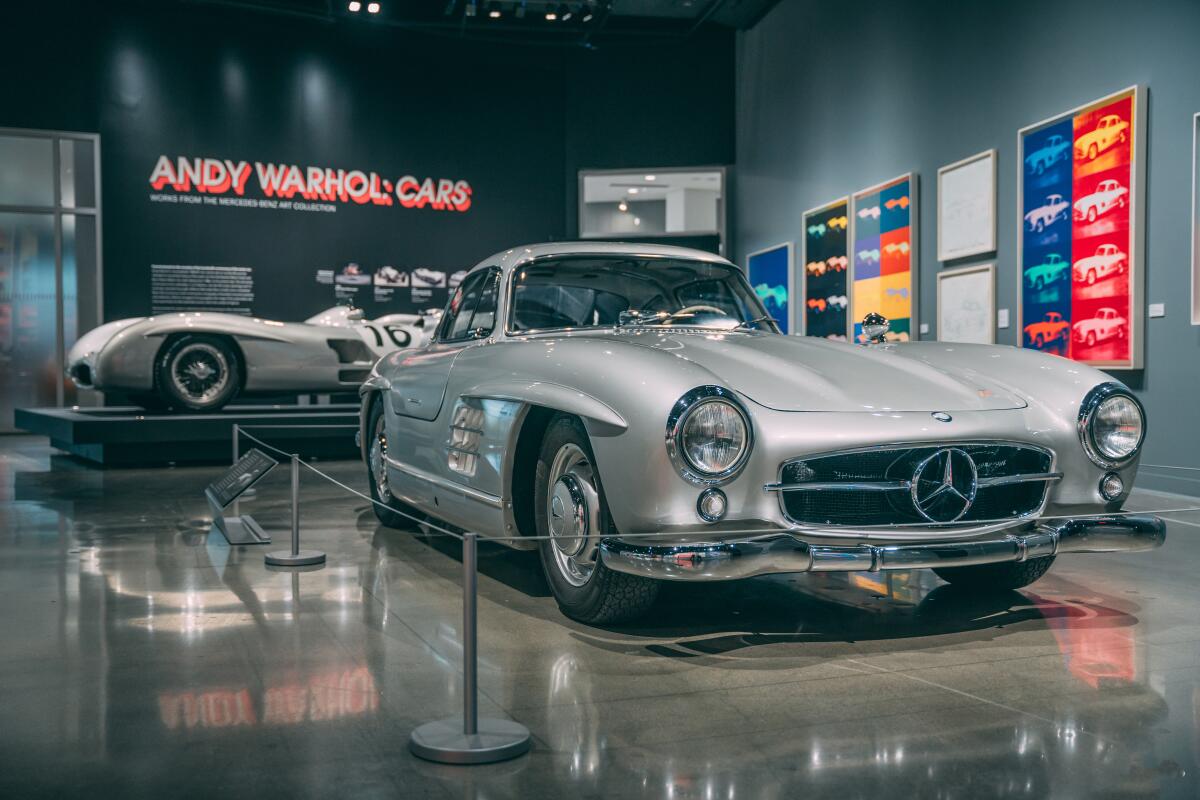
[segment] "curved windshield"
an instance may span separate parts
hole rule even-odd
[[[617,255],[597,256],[570,256],[535,261],[514,271],[509,330],[513,332],[581,327],[644,326],[685,326],[726,330],[749,329],[779,332],[740,270],[728,265],[683,259]]]

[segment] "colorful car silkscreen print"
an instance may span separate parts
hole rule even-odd
[[[1132,366],[1134,243],[1133,207],[1136,89],[1130,89],[1064,116],[1023,130],[1019,136],[1022,174],[1021,210],[1021,316],[1023,346],[1101,366]]]
[[[790,276],[792,261],[790,244],[783,244],[750,254],[747,258],[748,279],[769,315],[774,318],[784,334],[790,333]]]
[[[803,284],[804,288],[803,331],[806,335],[841,341],[847,341],[847,317],[849,265],[848,244],[849,211],[847,197],[805,213],[802,218],[804,230]]]
[[[890,322],[888,341],[907,341],[912,337],[915,284],[913,267],[915,254],[913,241],[916,219],[916,206],[913,193],[914,181],[911,173],[854,195],[852,210],[852,289],[851,314],[854,342],[866,341],[861,329],[862,318],[871,312],[882,313]]]

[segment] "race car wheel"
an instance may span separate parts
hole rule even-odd
[[[1089,331],[1086,338],[1086,344],[1090,347],[1094,346],[1097,342],[1096,332],[1092,331]]]
[[[1043,220],[1038,220],[1036,224],[1036,232],[1040,233],[1044,231],[1045,227],[1045,224]]]
[[[1125,196],[1120,196],[1118,199],[1118,207],[1124,210],[1126,203]]]
[[[1089,160],[1094,160],[1098,155],[1098,150],[1097,145],[1093,143],[1089,147],[1088,152],[1088,156]]]
[[[1086,277],[1086,281],[1088,285],[1094,285],[1096,281],[1096,274],[1094,270],[1089,270]]]
[[[601,537],[615,534],[587,434],[581,422],[573,416],[560,415],[550,423],[544,436],[535,472],[534,505],[539,549],[543,570],[560,608],[568,617],[588,624],[610,624],[631,620],[644,614],[654,603],[660,586],[656,581],[610,570],[601,562],[599,548]]]
[[[1117,329],[1117,335],[1116,333],[1118,339],[1124,339],[1126,335],[1126,330],[1124,326],[1122,326]]]
[[[1044,288],[1045,282],[1043,278],[1039,276],[1035,282],[1035,291],[1042,291]]]
[[[370,495],[373,501],[372,508],[376,516],[383,525],[394,528],[411,527],[423,518],[416,509],[396,499],[391,490],[386,468],[387,447],[388,443],[383,404],[382,400],[376,400],[372,405],[368,419],[367,429],[370,433],[370,438],[367,444],[367,461]]]
[[[215,411],[227,404],[238,393],[241,383],[241,369],[239,355],[226,340],[216,336],[197,334],[178,337],[167,346],[160,357],[156,372],[158,392],[169,407],[194,411]]]
[[[933,568],[936,575],[951,584],[986,591],[999,591],[1017,589],[1033,583],[1045,574],[1055,560],[1055,556],[1051,555],[1020,562],[1007,562],[961,567]]]
[[[1042,334],[1037,334],[1034,340],[1034,344],[1036,348],[1040,349],[1044,347],[1045,342],[1044,338]]]

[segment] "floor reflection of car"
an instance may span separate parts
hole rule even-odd
[[[1040,292],[1046,285],[1065,278],[1069,272],[1070,264],[1057,253],[1050,253],[1043,262],[1034,266],[1027,268],[1025,272],[1025,280],[1028,287]]]
[[[1112,179],[1107,179],[1100,182],[1092,193],[1084,196],[1075,202],[1073,216],[1076,221],[1094,222],[1100,216],[1115,208],[1125,208],[1128,190],[1117,181]]]
[[[1029,173],[1040,175],[1051,166],[1065,157],[1071,146],[1069,142],[1061,135],[1055,134],[1049,136],[1041,147],[1026,156],[1025,161]]]
[[[1066,338],[1069,327],[1069,323],[1065,321],[1059,312],[1048,312],[1041,321],[1035,322],[1025,326],[1024,332],[1028,343],[1038,348],[1042,348],[1046,344],[1057,340]]]
[[[1024,217],[1031,231],[1041,232],[1058,220],[1067,218],[1069,211],[1069,203],[1059,194],[1049,194],[1042,205],[1027,212]]]
[[[1112,275],[1120,275],[1126,273],[1127,255],[1114,244],[1102,244],[1097,247],[1095,254],[1076,261],[1073,267],[1073,277],[1075,282],[1092,285],[1098,280],[1106,278]]]
[[[1115,310],[1111,308],[1100,308],[1093,318],[1078,321],[1074,325],[1074,337],[1076,342],[1090,346],[1112,338],[1123,339],[1126,334],[1126,319]]]
[[[1078,137],[1075,142],[1074,151],[1074,158],[1093,160],[1101,153],[1117,143],[1124,143],[1127,139],[1129,124],[1118,115],[1106,115],[1100,119],[1095,129]]]

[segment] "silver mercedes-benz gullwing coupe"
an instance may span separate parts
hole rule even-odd
[[[1163,544],[1166,526],[1156,517],[1117,514],[1132,487],[1145,430],[1144,409],[1126,387],[1095,369],[1057,357],[1016,348],[927,342],[855,345],[780,334],[739,269],[719,256],[681,248],[607,243],[561,243],[515,248],[482,261],[455,291],[429,344],[383,356],[362,388],[362,450],[381,522],[400,527],[410,515],[428,515],[524,549],[536,548],[557,601],[566,615],[590,623],[611,623],[639,616],[651,606],[662,580],[729,580],[771,573],[932,568],[943,579],[987,589],[1021,587],[1038,579],[1061,553],[1142,550]],[[868,335],[881,341],[887,321],[873,314],[864,321]]]

